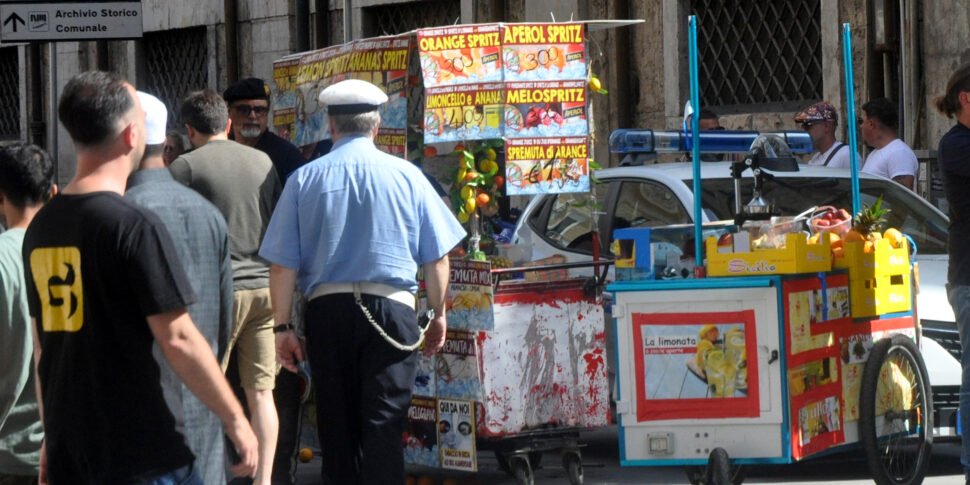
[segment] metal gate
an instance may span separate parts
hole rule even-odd
[[[183,126],[179,112],[182,101],[188,93],[208,87],[208,68],[206,28],[203,26],[144,34],[143,41],[145,57],[146,91],[158,97],[169,109],[168,128],[181,130]]]
[[[421,28],[456,24],[460,20],[461,10],[459,0],[441,0],[439,1],[423,1],[400,3],[371,7],[363,9],[363,30],[366,37],[398,34]]]
[[[21,101],[19,81],[18,52],[18,47],[0,48],[0,106],[4,107],[0,111],[0,140],[16,140],[21,138],[20,127],[21,114],[20,109]]]
[[[767,110],[790,110],[800,108],[807,101],[822,99],[822,59],[820,13],[820,0],[779,0],[763,1],[733,0],[696,0],[691,2],[691,12],[697,16],[700,75],[700,94],[703,105],[721,107],[744,105],[743,109],[750,111],[753,105],[762,105]]]

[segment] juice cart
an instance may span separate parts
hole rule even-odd
[[[920,335],[912,304],[913,276],[910,260],[911,246],[883,240],[874,243],[846,242],[834,257],[829,236],[814,242],[799,230],[781,235],[782,243],[770,248],[753,245],[742,230],[732,238],[702,237],[700,223],[696,223],[696,254],[706,254],[706,277],[673,280],[633,279],[608,285],[614,296],[613,314],[617,338],[618,416],[621,465],[628,466],[686,466],[691,483],[739,483],[744,479],[737,464],[786,464],[816,455],[862,446],[875,482],[881,484],[919,484],[927,471],[932,440],[932,401],[927,372],[917,345]],[[648,228],[634,247],[637,256],[650,253]],[[696,58],[692,57],[692,98],[696,107]],[[691,51],[696,54],[696,24],[691,18]],[[854,211],[858,212],[858,180],[853,180]],[[695,197],[695,222],[700,220],[700,197]],[[844,52],[852,52],[846,25]],[[695,175],[694,194],[701,194],[699,176]],[[847,61],[847,79],[851,81],[851,61]],[[700,159],[695,135],[694,160]],[[854,144],[855,132],[851,127],[849,144]],[[854,111],[850,88],[849,113]]]

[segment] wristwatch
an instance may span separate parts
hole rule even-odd
[[[282,333],[282,332],[295,330],[295,328],[291,322],[287,322],[276,326],[272,329],[274,334],[278,333]]]

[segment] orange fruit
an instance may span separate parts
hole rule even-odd
[[[437,154],[437,149],[433,146],[426,146],[424,149],[424,156],[429,158],[431,157],[435,157]]]
[[[862,242],[867,239],[857,230],[853,228],[848,231],[845,235],[844,240],[848,242]]]
[[[874,241],[870,240],[866,240],[864,243],[863,250],[864,252],[869,253],[873,252],[875,248],[874,243],[875,245]]]
[[[504,177],[500,175],[496,175],[493,179],[496,188],[500,188],[503,186],[504,182]]]
[[[458,152],[466,150],[466,149],[465,145],[458,143],[460,144],[456,144],[454,148],[454,151]]]
[[[434,480],[431,476],[425,475],[420,477],[417,481],[416,485],[434,485]]]
[[[483,192],[477,195],[477,205],[481,207],[487,206],[489,203],[491,199],[489,195],[489,194]]]
[[[472,181],[481,175],[477,172],[472,170],[473,171],[467,171],[464,177],[464,182],[468,182]]]
[[[300,449],[298,457],[301,462],[306,463],[312,460],[313,456],[312,449],[307,448]]]
[[[844,257],[844,250],[842,247],[832,248],[832,253],[834,258],[840,258]]]

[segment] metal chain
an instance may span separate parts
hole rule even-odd
[[[392,337],[388,335],[382,327],[376,321],[367,308],[363,304],[359,284],[354,283],[354,293],[355,301],[367,319],[373,327],[385,341],[393,347],[401,351],[410,352],[420,348],[424,341],[426,331],[430,324],[423,327],[419,326],[419,335],[418,339],[414,344],[406,345],[400,343]],[[434,309],[429,309],[427,314],[430,322],[434,317]]]

